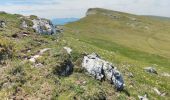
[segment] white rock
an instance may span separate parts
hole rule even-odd
[[[36,58],[37,59],[41,56],[39,55],[36,55],[32,56],[29,60],[30,62],[35,63],[36,62]]]
[[[28,26],[26,22],[24,20],[21,25],[21,28],[28,28]]]
[[[161,75],[166,77],[170,77],[170,74],[168,73],[162,73]]]
[[[35,58],[30,58],[29,60],[30,62],[35,63],[36,62]]]
[[[122,90],[124,87],[124,81],[121,74],[120,73],[116,68],[117,67],[113,67],[112,63],[110,63],[106,61],[101,59],[97,54],[93,53],[91,54],[86,56],[85,55],[82,63],[82,67],[86,69],[90,76],[92,76],[97,79],[100,80],[104,79],[105,78],[112,82],[114,84],[117,90]]]
[[[154,91],[159,95],[161,95],[161,93],[157,88],[153,88]]]
[[[68,52],[66,53],[71,54],[72,50],[72,49],[68,47],[64,47],[64,49]]]
[[[138,95],[139,100],[148,100],[147,95],[146,93],[144,96],[142,96]]]
[[[34,28],[37,33],[46,34],[50,34],[48,35],[53,34],[57,33],[56,32],[56,30],[52,23],[49,21],[48,20],[39,18],[40,19],[36,19],[32,20],[32,21],[34,25],[33,26],[33,30]]]
[[[51,49],[49,48],[45,48],[41,50],[39,50],[41,51],[37,54],[33,56],[29,59],[30,62],[35,63],[36,61],[36,59],[40,58],[43,53]]]
[[[155,68],[151,67],[145,67],[144,69],[146,72],[151,73],[158,74]]]
[[[39,54],[41,55],[45,52],[51,49],[52,48],[45,48],[41,50],[40,50]]]
[[[161,96],[165,96],[166,95],[165,91],[164,93],[161,93],[155,86],[153,89],[157,94]]]

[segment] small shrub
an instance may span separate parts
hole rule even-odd
[[[0,61],[4,60],[2,59],[12,58],[14,50],[14,46],[12,42],[11,42],[7,39],[1,38],[0,36]]]
[[[74,65],[72,63],[71,57],[65,50],[61,50],[59,55],[57,55],[57,59],[58,63],[53,69],[53,74],[55,74],[61,76],[67,76],[71,74],[72,74]]]
[[[33,20],[38,18],[38,17],[34,15],[30,15],[30,19]]]

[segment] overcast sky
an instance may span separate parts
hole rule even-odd
[[[30,15],[32,14],[37,15],[41,17],[50,18],[63,18],[74,17],[79,18],[84,16],[87,9],[90,8],[98,7],[103,8],[119,11],[127,12],[136,14],[145,15],[154,15],[170,17],[170,0],[0,0],[0,11],[5,11],[11,13],[17,13],[26,15]]]

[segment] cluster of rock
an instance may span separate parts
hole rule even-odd
[[[35,30],[35,32],[42,34],[44,34],[51,35],[56,33],[56,30],[54,26],[51,21],[47,20],[48,19],[38,18],[39,17],[32,19],[31,19],[24,17],[25,18],[20,18],[22,19],[26,18],[28,20],[33,24],[32,27],[29,27],[28,22],[24,20],[23,20],[21,24],[21,28],[31,28]]]
[[[37,19],[32,20],[33,22],[33,29],[38,33],[52,35],[50,34],[55,34],[56,32],[55,28],[51,22],[48,20],[39,18]]]
[[[113,84],[114,84],[116,89],[119,90],[123,90],[124,86],[124,81],[122,76],[120,72],[110,63],[106,61],[101,59],[97,54],[93,53],[91,54],[86,56],[85,55],[82,63],[82,67],[85,68],[90,75],[99,80],[107,79],[108,80]]]

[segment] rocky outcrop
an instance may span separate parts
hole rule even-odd
[[[30,15],[32,16],[22,16],[20,17],[21,23],[20,28],[25,29],[32,30],[33,29],[36,33],[45,34],[49,35],[54,34],[56,33],[56,29],[50,20],[46,19],[40,18],[36,16]]]
[[[89,75],[94,77],[95,78],[99,80],[107,79],[108,80],[113,84],[114,84],[116,89],[119,90],[123,90],[124,86],[124,81],[122,76],[120,72],[110,63],[106,61],[101,59],[97,54],[94,53],[92,54],[86,56],[85,55],[82,63],[82,67],[86,69]]]
[[[40,18],[35,19],[31,20],[33,21],[33,28],[37,33],[44,34],[48,34],[49,35],[57,33],[56,32],[56,30],[52,23],[48,20]]]
[[[24,20],[21,25],[21,28],[28,28],[28,26],[26,22]]]
[[[2,28],[6,27],[6,25],[5,21],[0,20],[0,28]]]

